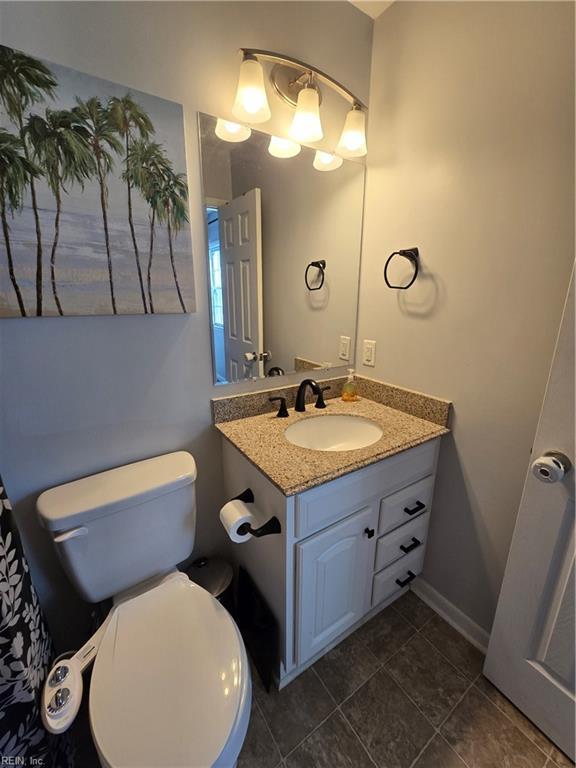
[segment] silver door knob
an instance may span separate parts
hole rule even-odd
[[[532,467],[532,472],[536,478],[545,483],[555,483],[561,481],[570,470],[572,465],[568,457],[559,452],[550,451],[546,453],[533,462]]]

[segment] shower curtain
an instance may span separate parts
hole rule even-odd
[[[0,477],[0,764],[37,765],[47,768],[69,768],[74,761],[68,738],[53,737],[43,729],[40,714],[40,702],[43,684],[53,658],[52,644],[31,579],[28,564],[24,554],[9,500]]]

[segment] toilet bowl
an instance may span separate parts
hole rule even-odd
[[[74,585],[87,601],[96,602],[112,597],[115,603],[105,622],[93,638],[74,656],[82,670],[94,659],[89,696],[90,726],[102,768],[231,768],[237,761],[249,722],[251,702],[250,668],[240,633],[226,609],[206,591],[174,568],[192,553],[195,536],[196,510],[195,485],[197,473],[193,456],[181,451],[120,467],[46,491],[38,498],[37,507],[42,524],[49,530],[62,563]],[[71,722],[78,708],[81,694],[68,690],[64,703],[53,704],[54,733],[61,733],[65,716]]]
[[[241,637],[227,611],[206,591],[180,573],[169,576],[157,586],[121,603],[114,609],[96,657],[90,686],[89,705],[91,732],[103,768],[205,768],[209,766],[229,768],[235,764],[246,734],[250,715],[251,695],[250,670]]]

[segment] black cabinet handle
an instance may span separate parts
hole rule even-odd
[[[415,537],[412,537],[412,542],[408,545],[400,545],[400,550],[404,552],[404,553],[408,553],[412,551],[421,545],[422,542]]]
[[[426,509],[426,504],[418,500],[413,508],[405,507],[403,511],[407,514],[411,516],[420,512]]]
[[[407,574],[408,574],[406,578],[404,580],[398,579],[395,580],[397,585],[398,584],[400,587],[404,587],[408,585],[416,576],[412,571],[408,570]]]
[[[367,538],[371,538],[374,536],[375,532],[375,530],[368,527],[366,528],[365,528],[364,532],[367,537]]]

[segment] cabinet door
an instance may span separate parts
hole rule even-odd
[[[376,524],[377,510],[370,506],[360,510],[345,520],[313,536],[296,546],[298,581],[298,594],[296,610],[298,618],[297,664],[301,664],[320,651],[333,639],[361,618],[367,610],[369,602],[369,583],[376,539],[373,532]]]

